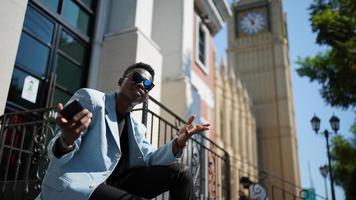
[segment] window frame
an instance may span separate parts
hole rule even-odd
[[[82,80],[81,81],[84,88],[88,83],[87,83],[90,59],[92,40],[93,35],[90,36],[84,35],[78,31],[75,27],[71,26],[67,21],[65,21],[61,15],[53,12],[50,8],[40,3],[39,0],[29,0],[28,6],[43,17],[50,22],[54,24],[51,41],[48,43],[45,42],[40,38],[23,25],[22,30],[22,34],[25,34],[33,39],[40,44],[48,48],[49,52],[46,69],[43,75],[38,74],[33,70],[24,65],[23,65],[16,60],[14,64],[14,68],[35,78],[39,80],[41,85],[42,84],[46,85],[42,87],[47,87],[50,81],[51,73],[56,73],[59,56],[62,56],[69,61],[75,64],[81,71]],[[59,48],[59,44],[60,36],[61,31],[65,31],[70,37],[72,37],[86,48],[83,63],[79,63],[75,60],[69,55]],[[16,101],[8,100],[7,99],[6,106],[7,109],[21,110],[25,110],[29,108],[23,106]],[[72,97],[73,91],[66,87],[61,85],[57,82],[53,87],[53,96],[56,90],[60,90],[60,92],[67,94]],[[37,94],[37,99],[35,104],[38,106],[45,106],[47,101],[45,95]],[[93,20],[95,20],[94,8],[92,14],[94,16]],[[73,0],[74,2],[78,3],[80,0]],[[93,1],[93,5],[96,6],[96,1]]]
[[[208,57],[209,49],[209,41],[208,43],[209,37],[209,31],[206,25],[204,24],[202,19],[197,14],[195,22],[195,61],[205,74],[208,74],[209,72],[209,61]],[[201,30],[204,32],[205,36],[205,42],[204,40],[205,46],[204,52],[205,58],[205,64],[201,61],[199,56],[200,50],[200,45],[199,47],[200,39],[200,30]]]
[[[60,24],[71,32],[75,34],[78,38],[86,43],[90,44],[92,41],[93,36],[94,38],[94,32],[88,35],[82,32],[65,18],[62,14],[62,9],[64,1],[64,0],[60,1],[59,10],[55,11],[54,12],[51,8],[44,4],[39,1],[41,0],[31,0],[33,1],[29,1],[41,10],[47,15],[54,19],[56,22]],[[93,17],[90,23],[89,24],[89,29],[94,29],[94,25],[96,18],[95,13],[96,11],[97,1],[93,2],[93,5],[94,9],[88,8],[85,4],[78,0],[71,0],[75,3],[92,17]]]

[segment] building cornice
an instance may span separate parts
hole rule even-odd
[[[213,36],[222,29],[223,26],[227,19],[232,16],[232,14],[231,10],[226,1],[227,0],[195,0],[194,3],[196,9],[197,9],[202,20],[206,25]]]

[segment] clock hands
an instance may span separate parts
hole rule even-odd
[[[245,17],[248,22],[249,20],[250,25],[254,25],[255,24],[254,19],[254,15],[253,17],[252,13],[248,13]]]
[[[248,17],[249,20],[252,26],[255,24],[254,18],[253,20],[251,17]]]
[[[241,26],[243,31],[247,34],[254,34],[262,30],[266,23],[264,16],[261,13],[257,12],[250,12],[252,13],[247,13],[243,18],[241,22]]]

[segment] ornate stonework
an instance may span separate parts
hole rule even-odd
[[[240,176],[249,176],[256,180],[257,173],[256,169],[257,163],[257,156],[256,135],[255,118],[253,112],[253,107],[245,87],[241,83],[241,82],[235,75],[232,69],[228,68],[224,63],[222,63],[219,71],[216,72],[215,77],[215,130],[216,136],[215,136],[217,144],[221,146],[230,154],[231,170],[231,183],[232,199],[238,199],[239,183]],[[217,170],[223,170],[218,164]]]

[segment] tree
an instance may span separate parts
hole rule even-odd
[[[321,52],[314,56],[310,56],[305,58],[298,58],[297,63],[299,67],[296,72],[301,76],[309,77],[310,81],[316,81],[322,85],[320,91],[321,95],[326,102],[332,106],[344,108],[356,108],[356,4],[355,0],[314,0],[310,8],[310,19],[313,32],[317,34],[316,43],[320,45],[326,45],[329,49],[325,52]],[[331,152],[332,166],[334,174],[335,183],[343,187],[345,194],[346,200],[356,199],[356,123],[350,128],[353,136],[349,141],[342,136],[340,134],[332,139],[332,147]]]
[[[300,66],[297,70],[298,75],[309,77],[310,81],[318,81],[322,86],[320,92],[325,101],[332,106],[340,107],[346,109],[350,107],[356,107],[356,4],[355,0],[315,0],[309,8],[310,10],[312,31],[317,33],[316,43],[320,45],[325,45],[329,48],[326,52],[322,52],[313,57],[298,58],[297,62]]]
[[[346,200],[352,200],[356,199],[356,189],[355,191],[356,185],[356,123],[351,128],[351,132],[353,136],[349,141],[345,139],[340,135],[336,136],[332,139],[331,157],[333,161],[332,168],[333,168],[334,176],[335,183],[343,187],[345,192],[345,196]]]

